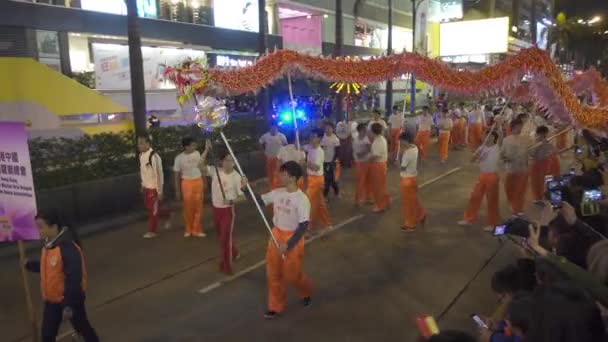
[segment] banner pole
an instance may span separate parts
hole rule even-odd
[[[25,297],[28,315],[29,320],[31,325],[32,333],[32,341],[37,342],[39,341],[39,334],[38,325],[34,308],[31,294],[31,290],[28,277],[27,272],[25,268],[26,258],[25,249],[24,245],[22,241],[18,241],[17,243],[19,254],[19,261]]]

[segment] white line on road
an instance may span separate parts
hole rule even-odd
[[[266,264],[266,260],[262,260],[247,268],[236,273],[235,274],[220,281],[215,282],[197,291],[200,294],[206,294],[228,283],[238,279],[247,274],[261,267]],[[331,229],[324,230],[319,234],[311,237],[304,242],[307,244],[315,240],[340,229],[349,224],[358,220],[359,220],[365,216],[364,214],[358,214],[336,225]],[[462,169],[462,167],[457,167],[448,171],[421,184],[418,188],[422,188],[429,185]]]

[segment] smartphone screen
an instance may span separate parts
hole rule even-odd
[[[550,191],[550,201],[553,207],[556,208],[560,208],[562,205],[562,192],[559,190],[552,190],[554,191]]]
[[[506,224],[504,225],[499,225],[495,227],[493,235],[496,236],[501,236],[505,234],[505,231],[507,226]]]
[[[554,190],[559,188],[561,184],[560,183],[558,180],[551,180],[546,183],[546,189],[550,191]]]
[[[595,189],[591,190],[585,190],[583,194],[583,202],[596,202],[602,199],[602,191],[598,189]]]
[[[475,322],[478,326],[478,327],[488,329],[488,327],[486,323],[477,315],[476,314],[472,314],[471,317]]]

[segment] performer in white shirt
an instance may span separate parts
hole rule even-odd
[[[298,188],[297,183],[303,173],[302,169],[297,163],[290,161],[280,166],[280,177],[281,187],[263,195],[251,194],[268,205],[273,205],[274,215],[273,219],[274,227],[271,232],[278,243],[278,247],[273,240],[268,241],[266,256],[266,267],[268,286],[268,299],[267,310],[263,316],[267,319],[273,319],[283,312],[286,304],[286,297],[287,287],[291,285],[296,289],[303,305],[307,307],[311,305],[311,298],[313,290],[312,282],[303,272],[302,267],[304,252],[304,235],[309,226],[311,218],[311,203],[305,194]],[[243,183],[243,188],[246,184],[246,179]]]
[[[500,151],[502,144],[502,135],[503,129],[498,124],[494,130],[490,132],[485,145],[480,147],[473,156],[471,163],[479,160],[480,174],[478,179],[471,192],[468,204],[464,213],[464,218],[457,223],[462,226],[469,226],[478,219],[478,215],[484,195],[486,197],[487,207],[486,227],[484,227],[484,231],[492,231],[499,222],[499,179]]]
[[[388,120],[390,128],[390,143],[389,148],[390,158],[391,162],[397,160],[399,153],[400,142],[399,141],[399,136],[403,133],[403,129],[405,121],[404,115],[395,108],[393,108],[393,111]]]
[[[340,145],[340,141],[334,132],[334,128],[333,124],[329,122],[325,124],[325,133],[320,143],[324,153],[324,193],[325,198],[328,198],[330,187],[334,190],[335,196],[339,196],[339,186],[336,179],[336,165],[338,162],[338,158]]]
[[[388,149],[386,140],[382,134],[383,133],[383,129],[381,125],[376,123],[371,126],[371,136],[372,140],[371,149],[371,154],[369,158],[370,175],[372,182],[374,197],[374,212],[382,212],[386,210],[390,204],[390,197],[387,192],[386,185]]]
[[[525,197],[527,192],[528,174],[528,150],[531,145],[529,138],[522,135],[521,131],[524,123],[519,119],[511,120],[511,135],[505,138],[501,150],[500,156],[505,164],[506,170],[505,182],[504,186],[507,199],[510,204],[513,215],[523,214]]]
[[[307,152],[307,162],[306,166],[307,176],[307,189],[306,193],[311,203],[311,227],[317,220],[323,228],[331,228],[331,223],[325,199],[323,195],[324,183],[324,169],[323,167],[325,158],[323,149],[320,145],[321,138],[325,133],[319,129],[313,129],[310,135],[310,146]]]
[[[382,119],[382,115],[380,111],[376,108],[373,112],[373,116],[372,120],[368,123],[368,132],[371,132],[372,126],[373,124],[377,123],[381,125],[383,130],[382,134],[385,135],[388,127],[386,122]]]
[[[259,141],[266,158],[266,170],[269,183],[271,189],[278,187],[278,181],[275,177],[276,173],[276,169],[278,169],[278,162],[277,155],[280,147],[287,144],[287,139],[282,133],[278,132],[278,128],[276,122],[271,122],[270,131],[261,136]]]
[[[443,163],[447,162],[449,146],[450,136],[453,125],[452,119],[449,116],[449,112],[447,108],[442,109],[442,115],[438,120],[437,125],[439,132],[438,140],[439,154],[440,162]]]
[[[306,157],[305,153],[302,149],[298,150],[295,144],[295,133],[290,133],[286,135],[288,144],[280,148],[277,157],[279,161],[279,167],[289,161],[293,161],[304,167]],[[304,190],[304,177],[300,177],[298,180],[298,187],[302,190]],[[277,174],[275,174],[275,179],[280,176],[278,174],[280,169],[277,169]]]
[[[371,181],[369,171],[369,159],[371,151],[371,143],[368,137],[367,130],[367,125],[362,123],[357,126],[357,133],[353,140],[353,152],[355,163],[355,180],[356,184],[355,197],[355,205],[360,206],[365,201],[371,202],[372,198]]]
[[[475,151],[479,148],[483,141],[482,140],[483,130],[486,125],[485,117],[482,105],[478,105],[476,109],[472,111],[468,114],[468,137],[469,147],[471,151]]]
[[[183,207],[183,215],[185,230],[184,237],[205,237],[206,235],[203,230],[202,221],[203,208],[204,186],[201,169],[201,155],[196,149],[196,144],[193,139],[189,137],[182,138],[182,144],[184,151],[176,156],[173,169],[174,173],[174,179],[177,201],[182,197]],[[207,145],[204,154],[208,153]]]
[[[461,102],[458,108],[456,105],[452,113],[453,127],[451,131],[451,139],[452,147],[458,149],[462,148],[466,146],[466,118],[465,120],[466,113],[465,104]]]
[[[149,135],[144,135],[137,138],[137,145],[139,153],[141,187],[144,198],[144,205],[148,212],[148,232],[144,234],[143,238],[153,238],[157,236],[158,217],[162,215],[160,208],[160,203],[163,198],[164,177],[163,172],[162,161],[158,153],[153,150],[151,146],[151,139]]]
[[[427,215],[426,211],[422,206],[417,195],[417,173],[418,147],[412,141],[412,137],[406,132],[401,135],[401,141],[403,153],[401,158],[400,179],[400,185],[402,212],[404,220],[404,225],[400,228],[406,232],[413,232],[418,224],[424,225]]]
[[[220,271],[230,276],[233,271],[232,266],[233,260],[239,259],[239,254],[233,237],[234,225],[236,218],[235,204],[243,194],[241,190],[241,186],[242,176],[234,169],[235,163],[232,157],[227,150],[223,149],[218,152],[218,164],[214,166],[206,166],[206,159],[202,160],[207,176],[211,177],[211,192],[214,221],[220,244],[221,256]],[[207,142],[206,150],[210,149],[211,143]]]
[[[427,158],[426,157],[428,152],[428,146],[430,142],[431,136],[431,129],[433,124],[433,120],[431,115],[430,115],[428,106],[424,106],[422,113],[418,116],[417,121],[417,133],[414,142],[418,146],[419,150],[420,156],[423,160]]]

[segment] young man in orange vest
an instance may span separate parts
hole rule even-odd
[[[98,342],[99,338],[88,320],[85,305],[85,296],[87,284],[87,275],[84,256],[78,240],[74,232],[63,224],[57,213],[50,213],[46,215],[39,214],[36,219],[41,238],[45,241],[42,251],[40,261],[27,261],[24,266],[30,271],[40,273],[42,296],[44,303],[43,318],[41,330],[41,342],[55,342],[62,320],[70,320],[76,332],[87,342]]]
[[[303,173],[302,168],[296,162],[290,161],[280,166],[280,179],[281,187],[262,195],[252,194],[266,205],[273,205],[274,216],[273,220],[274,226],[272,233],[278,245],[271,239],[268,243],[266,256],[268,291],[268,301],[267,310],[263,316],[267,319],[274,319],[283,311],[286,304],[286,293],[288,285],[295,287],[304,307],[311,306],[311,297],[313,288],[312,283],[302,270],[304,251],[304,235],[309,226],[311,205],[306,195],[297,187],[297,182]],[[245,179],[242,187],[246,185]]]

